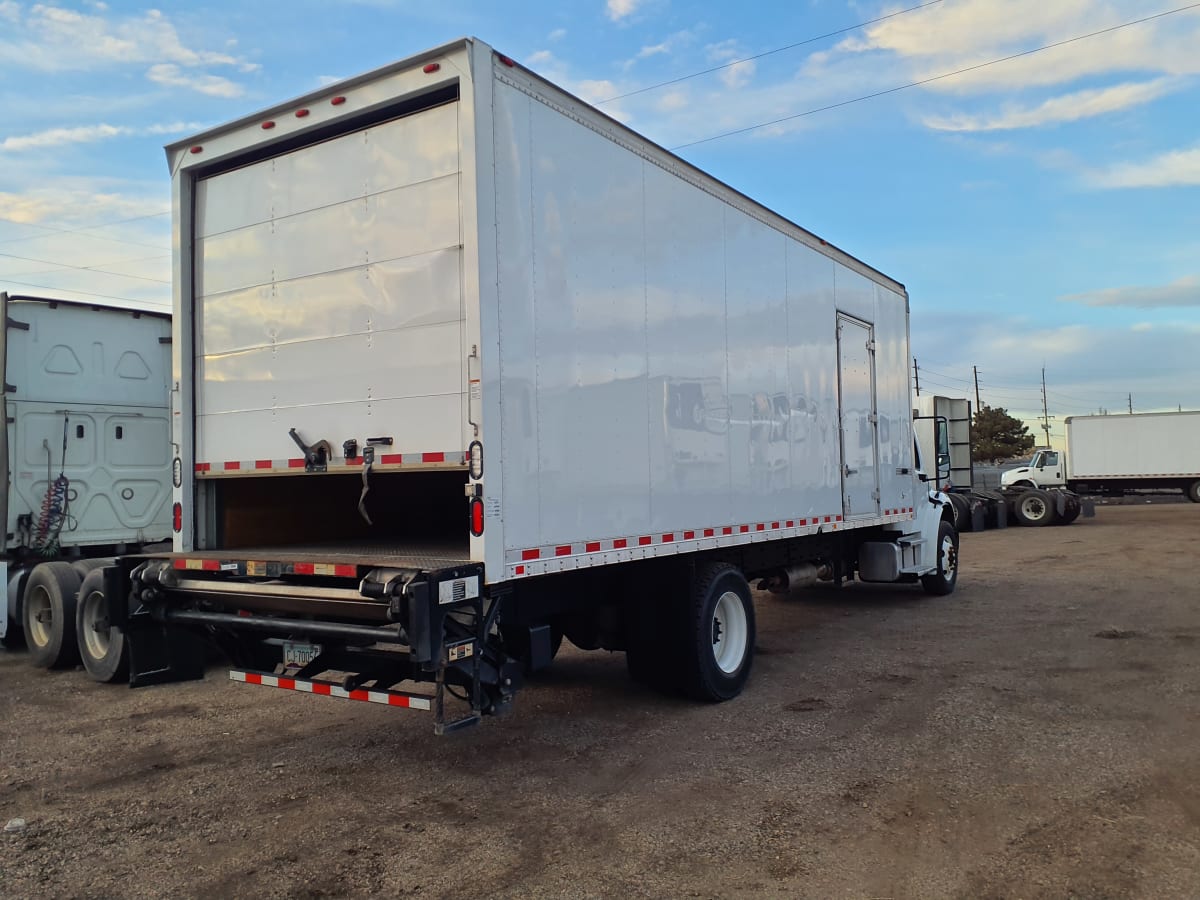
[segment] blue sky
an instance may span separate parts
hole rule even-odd
[[[474,34],[629,124],[696,164],[909,286],[912,342],[924,389],[962,396],[978,365],[982,401],[1029,415],[1040,411],[1040,372],[1044,364],[1056,436],[1066,415],[1127,408],[1130,392],[1135,411],[1200,406],[1200,5],[1128,27],[1117,26],[1189,5],[1181,0],[945,0],[859,28],[851,27],[922,3],[822,0],[733,4],[660,0],[439,4],[378,0],[160,4],[0,0],[0,283],[0,290],[83,299],[108,297],[169,304],[169,198],[162,143],[463,35]],[[710,142],[696,141],[883,91],[891,93]],[[946,78],[939,76],[1105,29],[1115,30]],[[605,103],[615,96],[720,65],[721,70]],[[846,28],[839,34],[746,62],[740,60]]]

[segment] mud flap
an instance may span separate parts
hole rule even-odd
[[[189,680],[198,680],[204,678],[205,641],[188,630],[156,621],[132,592],[131,569],[121,564],[104,569],[105,594],[111,626],[118,628],[125,637],[129,658],[130,687],[135,687]]]

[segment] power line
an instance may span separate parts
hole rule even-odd
[[[17,281],[0,276],[0,284],[13,284],[71,294],[78,294],[105,299],[119,300],[139,304],[154,305],[153,301],[122,296],[102,294],[71,288],[54,287],[49,285]]]
[[[914,87],[949,78],[1105,34],[1136,25],[1200,7],[1200,3],[1193,3],[1185,6],[1133,20],[1085,34],[1047,44],[1006,56],[869,94],[811,109],[798,113],[736,129],[675,146],[669,149],[675,151],[768,127],[823,112],[902,91]]]
[[[161,212],[91,225],[72,228],[63,228],[35,223],[23,222],[7,217],[0,216],[0,221],[38,229],[56,234],[77,234],[128,223],[170,215],[169,211]],[[88,239],[107,241],[138,246],[142,246],[160,250],[165,249],[162,245],[92,234],[87,234]],[[36,234],[21,237],[0,239],[0,244],[16,243],[37,240],[49,235]]]
[[[62,268],[96,273],[119,277],[155,282],[161,284],[170,284],[170,281],[146,276],[115,272],[95,266],[79,266],[70,264],[0,252],[0,257],[56,266]],[[144,257],[139,259],[115,261],[107,265],[112,265],[156,259],[169,258],[170,254],[153,257]]]
[[[859,29],[908,13],[916,11],[944,2],[944,0],[929,0],[929,1],[873,19],[750,56],[734,60],[696,72],[646,86],[596,102],[601,105],[689,80],[803,46],[814,43]]]

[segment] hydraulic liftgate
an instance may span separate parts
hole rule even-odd
[[[475,563],[432,571],[357,568],[357,588],[333,587],[329,578],[295,576],[286,564],[212,560],[129,557],[104,570],[111,624],[120,629],[128,643],[132,687],[203,678],[206,642],[215,644],[233,660],[232,681],[434,712],[436,733],[443,734],[477,723],[482,715],[505,711],[521,683],[522,665],[506,656],[496,631],[499,604],[483,597],[483,567]],[[285,641],[312,640],[315,653],[308,661],[285,663],[281,649]],[[448,721],[446,713],[447,692],[470,706],[468,714]],[[433,694],[414,693],[394,689],[401,682],[432,683]],[[360,621],[331,620],[340,608],[353,614]],[[245,574],[257,570],[275,576],[263,580]]]

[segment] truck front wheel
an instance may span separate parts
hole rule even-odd
[[[740,694],[750,674],[756,634],[754,610],[749,586],[743,574],[734,566],[726,563],[710,563],[698,567],[692,581],[687,612],[687,637],[682,662],[681,685],[685,693],[697,699],[714,702],[728,700]]]
[[[939,527],[937,569],[921,577],[921,583],[926,592],[933,595],[943,596],[951,594],[955,589],[958,572],[959,534],[950,522],[942,520]]]
[[[76,611],[76,630],[81,659],[90,676],[96,681],[103,683],[113,682],[124,676],[127,670],[124,635],[119,631],[110,627],[104,589],[103,570],[95,569],[87,574],[79,590]]]
[[[1189,485],[1185,490],[1185,494],[1189,500],[1196,503],[1200,503],[1200,480],[1197,480]]]
[[[76,594],[80,585],[80,576],[68,562],[50,562],[37,565],[28,578],[25,590],[23,606],[23,625],[32,662],[39,667],[48,668],[62,667],[77,662],[76,627]]]

